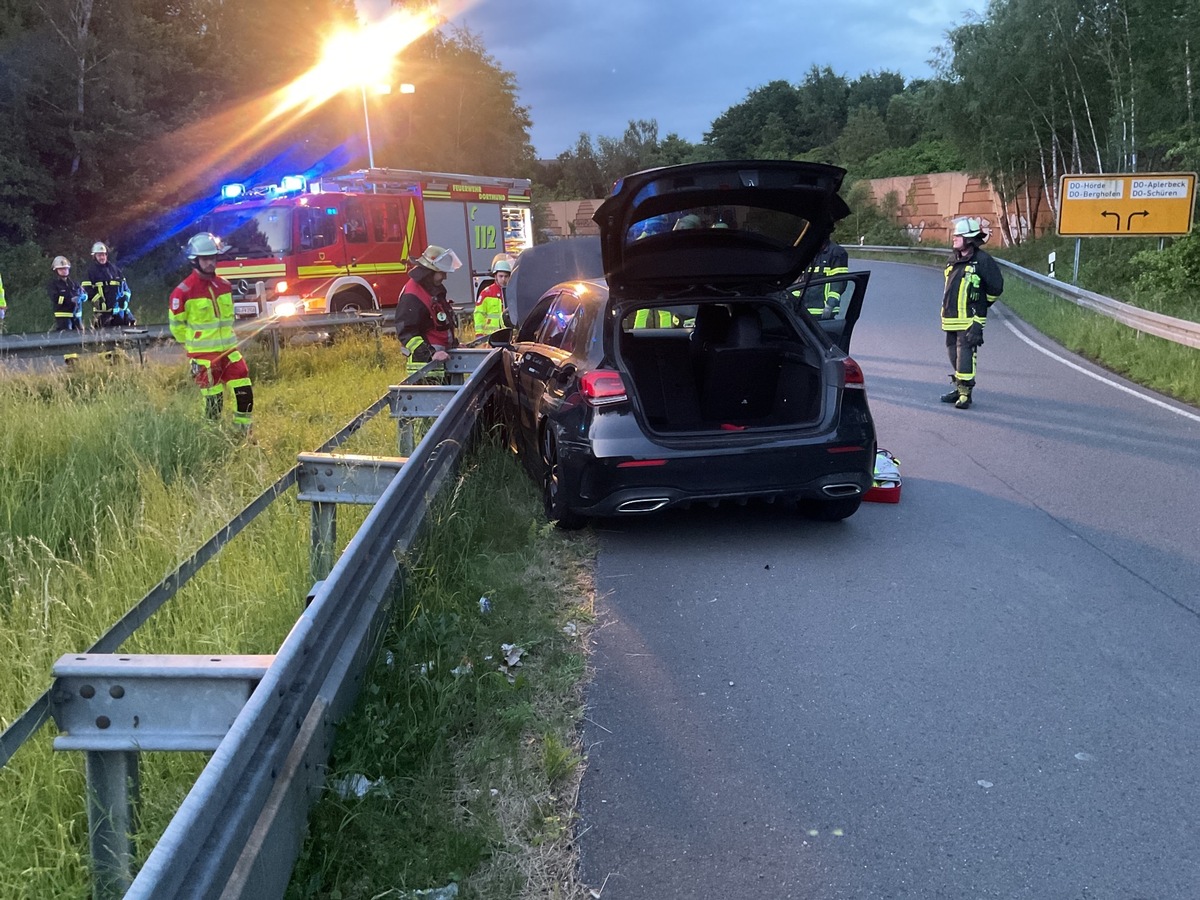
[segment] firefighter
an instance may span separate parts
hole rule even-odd
[[[6,315],[6,309],[7,307],[4,288],[2,278],[0,278],[0,333],[2,333],[4,328],[4,322]]]
[[[493,259],[491,271],[494,281],[481,290],[476,301],[473,319],[476,336],[488,335],[504,327],[511,327],[512,323],[508,313],[505,293],[512,273],[512,261],[504,254],[499,254]]]
[[[831,281],[819,286],[806,288],[801,285],[792,289],[793,296],[802,301],[810,314],[822,319],[835,319],[840,311],[841,296],[848,282],[842,281]],[[831,238],[827,238],[817,255],[805,270],[805,278],[817,278],[849,273],[847,251],[839,244]]]
[[[952,369],[951,379],[955,387],[940,397],[942,402],[953,403],[957,409],[968,409],[972,402],[972,390],[976,383],[976,361],[978,347],[984,343],[983,331],[988,311],[1003,289],[1003,276],[996,261],[980,247],[987,239],[979,217],[967,217],[955,221],[953,228],[952,253],[944,269],[945,281],[941,312],[941,324]]]
[[[128,307],[129,293],[120,268],[114,263],[109,261],[109,250],[103,242],[95,242],[91,249],[93,260],[88,267],[87,274],[82,286],[93,306],[96,327],[129,327],[137,324]]]
[[[222,413],[224,388],[227,384],[232,391],[236,407],[233,420],[249,434],[253,407],[253,393],[248,367],[238,347],[234,333],[234,313],[231,284],[216,274],[217,258],[225,249],[218,237],[202,231],[188,241],[186,252],[194,270],[170,294],[169,324],[173,337],[183,345],[190,360],[192,377],[200,388],[208,419],[219,419]]]
[[[410,375],[420,370],[429,362],[444,362],[449,358],[448,351],[458,345],[454,324],[454,309],[446,294],[444,282],[448,274],[457,270],[462,264],[453,250],[430,244],[415,261],[409,279],[399,296],[396,312],[396,329],[403,353],[407,357],[406,370]]]
[[[47,283],[47,293],[52,302],[55,322],[54,332],[80,330],[82,326],[80,318],[83,296],[81,286],[69,277],[71,265],[68,259],[62,256],[56,256],[51,264],[56,276]]]

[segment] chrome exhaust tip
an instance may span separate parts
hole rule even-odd
[[[859,485],[852,483],[834,484],[827,485],[822,488],[822,493],[831,498],[839,498],[856,496],[862,493],[862,489]]]
[[[669,498],[644,498],[639,499],[624,501],[617,508],[617,513],[643,513],[652,512],[661,509],[669,503]]]

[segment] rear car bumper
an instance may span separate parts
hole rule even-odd
[[[754,499],[777,501],[848,498],[863,495],[871,488],[875,450],[873,437],[862,446],[851,450],[843,443],[832,453],[827,445],[774,448],[713,456],[671,457],[647,466],[646,461],[627,458],[596,459],[584,446],[560,447],[562,465],[573,510],[587,516],[608,516],[642,513],[691,504]]]

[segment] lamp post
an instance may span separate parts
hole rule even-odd
[[[372,142],[367,94],[367,86],[364,81],[360,86],[364,115],[364,119],[369,167],[373,169],[375,165]],[[390,94],[392,90],[390,84],[379,84],[374,86],[374,91],[378,94],[383,95]],[[415,92],[415,85],[408,83],[402,83],[399,88],[401,94],[411,94]]]
[[[367,97],[367,88],[365,83],[360,83],[360,88],[363,106],[365,128],[369,167],[373,169],[375,166],[369,116],[369,111]],[[374,86],[374,90],[380,94],[388,94],[391,90],[390,85],[384,84]]]

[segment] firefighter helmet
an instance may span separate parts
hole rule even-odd
[[[461,267],[462,263],[453,250],[430,244],[416,261],[418,265],[436,272],[451,273]]]
[[[954,222],[953,232],[953,236],[960,237],[967,239],[971,238],[978,239],[982,241],[986,241],[986,236],[983,231],[981,218],[971,216],[958,219]]]
[[[199,257],[218,256],[226,250],[220,238],[208,232],[202,232],[190,237],[185,251],[188,259],[193,261]]]
[[[511,274],[513,269],[512,262],[507,256],[501,256],[493,260],[491,271],[492,274],[502,273]]]
[[[91,249],[91,254],[95,255],[103,253],[106,254],[109,252],[107,247],[103,242],[99,242],[94,243]]]
[[[55,257],[52,263],[52,269],[56,270],[62,268],[70,269],[71,265],[69,261],[66,257],[60,255]]]

